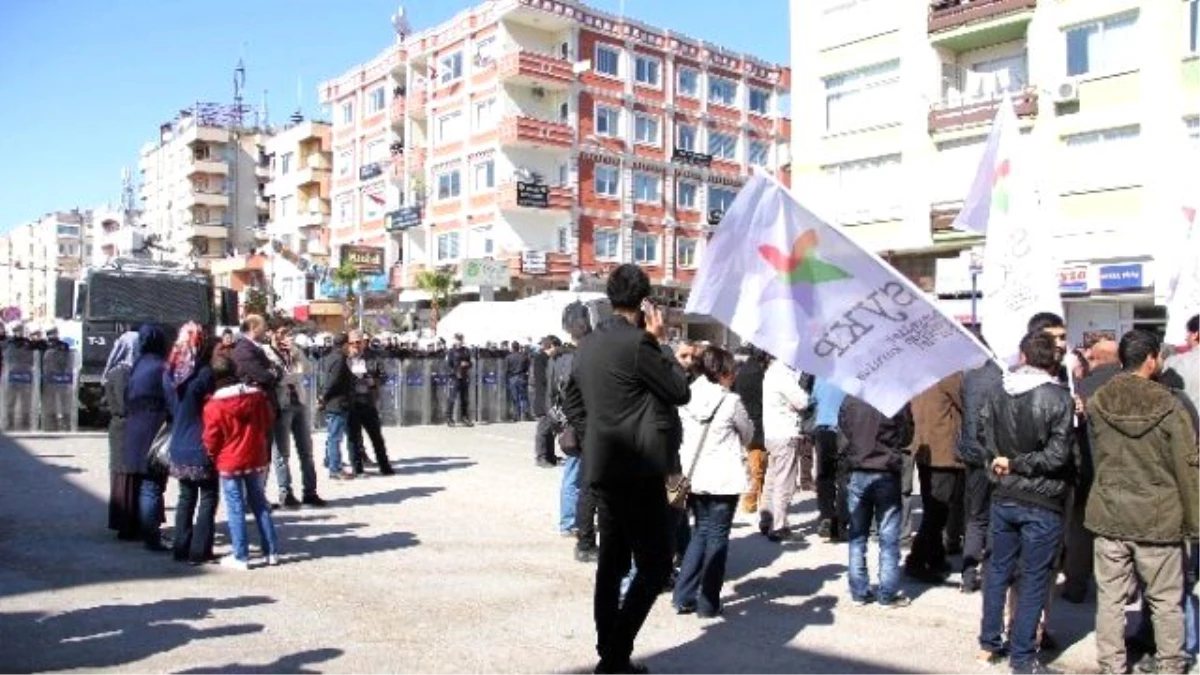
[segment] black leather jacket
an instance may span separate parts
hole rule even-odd
[[[992,396],[982,408],[977,432],[990,460],[996,457],[1008,457],[1010,472],[1002,478],[992,474],[994,484],[993,500],[1012,499],[1062,513],[1069,489],[1074,482],[1077,471],[1078,454],[1075,449],[1073,428],[1074,404],[1069,391],[1057,383],[1046,382],[1016,394],[1008,387]]]

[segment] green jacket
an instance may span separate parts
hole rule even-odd
[[[1146,543],[1172,543],[1197,538],[1200,513],[1200,456],[1195,435],[1187,412],[1167,388],[1155,382],[1127,373],[1119,373],[1099,389],[1087,404],[1095,474],[1094,482],[1086,506],[1085,526],[1094,533],[1107,538]]]

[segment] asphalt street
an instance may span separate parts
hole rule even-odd
[[[421,427],[384,430],[398,474],[320,485],[329,508],[276,512],[283,564],[268,569],[259,558],[248,573],[214,566],[190,567],[116,539],[106,528],[107,443],[102,435],[0,437],[0,672],[42,671],[133,672],[590,672],[595,663],[591,602],[593,566],[573,561],[573,541],[557,535],[560,470],[534,466],[531,423],[463,428]],[[656,672],[1008,672],[975,662],[980,599],[958,593],[955,576],[945,587],[905,585],[915,603],[906,609],[851,606],[845,580],[846,548],[815,538],[815,496],[799,492],[795,510],[805,538],[780,545],[767,542],[745,516],[736,522],[720,619],[676,615],[662,595],[638,640],[636,656]],[[1055,604],[1051,627],[1065,648],[1053,665],[1068,672],[1094,671],[1093,605]],[[218,514],[218,553],[227,551],[223,508]]]

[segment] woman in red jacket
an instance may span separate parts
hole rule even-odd
[[[278,564],[278,543],[270,510],[264,491],[264,482],[269,461],[267,434],[272,422],[272,413],[269,400],[262,390],[238,381],[230,348],[222,348],[213,357],[211,366],[217,389],[205,406],[203,414],[204,425],[203,440],[220,478],[225,500],[233,554],[222,559],[221,565],[243,570],[249,569],[249,556],[244,507],[247,502],[255,517],[268,566]]]

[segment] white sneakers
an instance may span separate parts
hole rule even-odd
[[[238,559],[232,555],[227,555],[221,558],[220,563],[221,566],[240,571],[249,571],[249,563]]]
[[[266,557],[268,566],[278,566],[280,563],[279,558],[277,554],[271,554]]]

